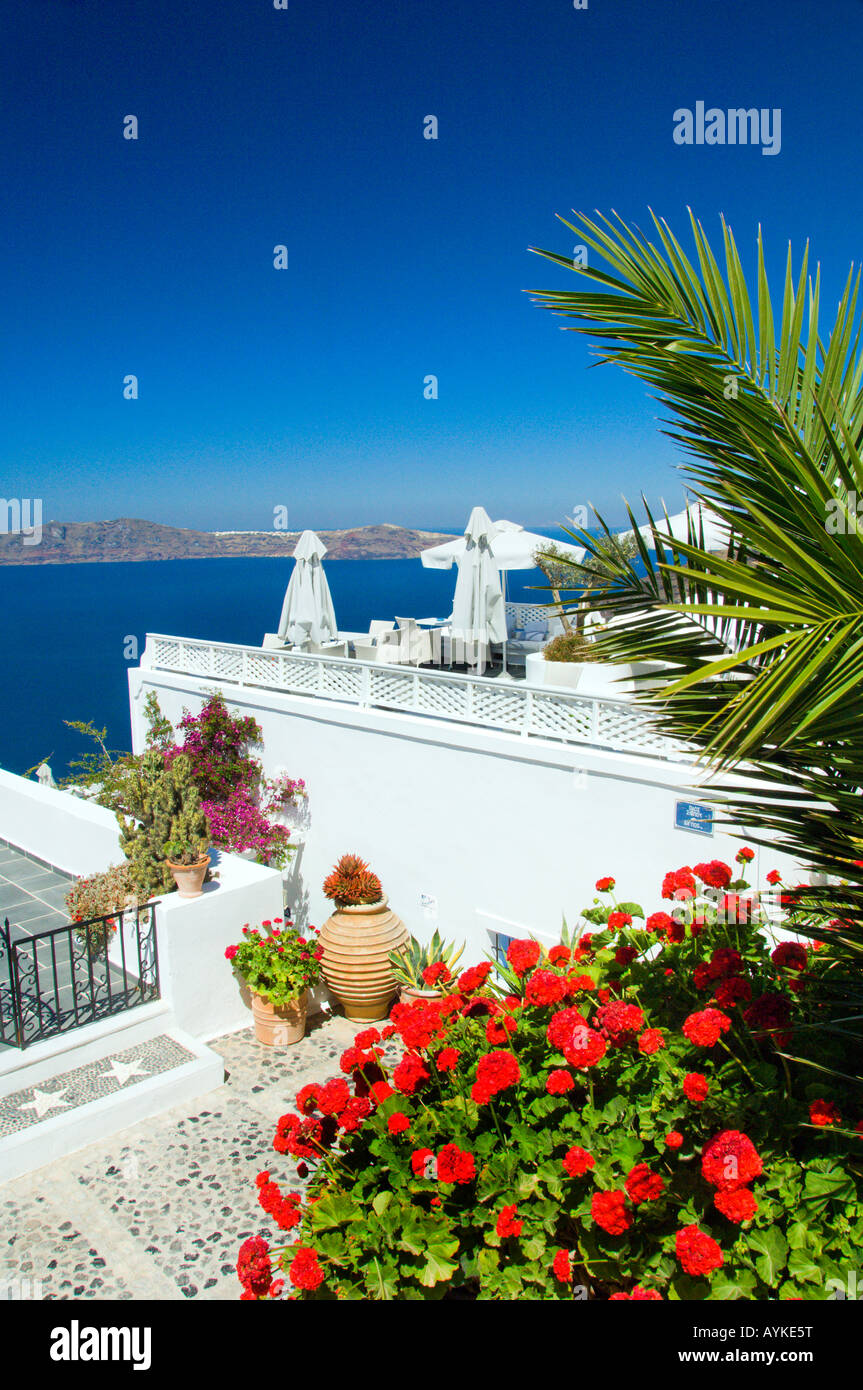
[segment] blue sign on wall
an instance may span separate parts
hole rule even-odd
[[[713,836],[714,813],[712,809],[695,802],[677,801],[675,809],[675,824],[676,828],[704,835]]]

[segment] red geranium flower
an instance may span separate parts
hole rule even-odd
[[[492,1051],[479,1059],[476,1080],[471,1090],[472,1098],[478,1103],[485,1103],[501,1091],[518,1083],[521,1077],[519,1064],[513,1053],[502,1051]]]
[[[713,1269],[721,1267],[724,1261],[721,1249],[717,1242],[693,1224],[678,1231],[675,1242],[676,1254],[685,1272],[693,1276],[709,1275]]]
[[[525,990],[525,997],[528,1003],[539,1006],[551,1005],[560,1002],[567,993],[567,986],[564,978],[549,970],[536,970],[530,979]]]
[[[803,944],[785,941],[778,944],[771,954],[771,960],[779,967],[799,971],[805,969],[807,962],[807,950]]]
[[[791,1010],[791,1002],[785,995],[774,992],[768,992],[758,998],[744,1011],[743,1018],[752,1031],[753,1039],[758,1042],[773,1041],[780,1047],[788,1047],[792,1038],[792,1032],[789,1027]]]
[[[638,1006],[626,1003],[621,1000],[615,1000],[604,1005],[597,1010],[596,1019],[605,1037],[615,1046],[622,1046],[630,1042],[643,1027],[645,1022],[645,1015]]]
[[[766,874],[766,881],[771,885],[778,885],[781,881],[781,873],[777,870],[772,870]]]
[[[709,1048],[714,1046],[722,1034],[730,1029],[731,1021],[725,1014],[714,1008],[709,1008],[689,1015],[684,1021],[682,1028],[684,1035],[696,1045]]]
[[[639,1051],[646,1055],[651,1055],[657,1051],[665,1048],[666,1045],[664,1036],[661,1030],[657,1029],[647,1029],[638,1037],[638,1047]]]
[[[546,1080],[546,1089],[549,1095],[558,1095],[563,1094],[573,1089],[574,1085],[574,1081],[570,1073],[563,1069],[556,1069],[550,1073]]]
[[[412,1094],[423,1084],[430,1079],[430,1074],[422,1058],[416,1052],[406,1052],[393,1071],[392,1078],[395,1088],[403,1094]]]
[[[447,1072],[453,1070],[457,1065],[460,1053],[457,1049],[449,1047],[443,1049],[437,1056],[435,1061],[439,1071]]]
[[[632,916],[628,913],[621,911],[612,911],[609,915],[607,925],[609,931],[613,932],[623,928],[632,924]]]
[[[410,1122],[407,1116],[402,1112],[395,1112],[388,1117],[387,1124],[389,1132],[394,1135],[402,1133],[408,1130],[410,1126]]]
[[[427,1148],[422,1148],[413,1152],[411,1156],[411,1166],[414,1176],[418,1178],[433,1176],[435,1167],[433,1151]]]
[[[516,1219],[517,1205],[513,1204],[508,1206],[504,1206],[497,1219],[496,1228],[497,1235],[502,1238],[516,1237],[520,1234],[524,1224],[522,1220]]]
[[[739,1003],[751,1000],[752,991],[749,982],[740,976],[731,976],[718,984],[713,996],[714,1002],[721,1007],[733,1007]]]
[[[551,964],[556,964],[560,962],[569,962],[571,958],[571,951],[561,943],[551,948],[548,953],[548,959]]]
[[[312,1291],[318,1288],[323,1281],[324,1274],[319,1264],[317,1252],[313,1249],[297,1245],[294,1249],[294,1257],[289,1267],[288,1273],[291,1282],[296,1288]]]
[[[551,1046],[561,1051],[576,1026],[587,1026],[587,1021],[578,1009],[572,1007],[552,1015],[545,1034]]]
[[[671,928],[674,924],[674,919],[668,914],[662,911],[651,914],[645,921],[646,930],[656,933],[660,937],[665,935]]]
[[[562,1160],[564,1169],[569,1176],[574,1178],[582,1176],[595,1166],[595,1159],[588,1151],[578,1146],[573,1146],[567,1151]]]
[[[823,1099],[817,1099],[811,1102],[809,1112],[811,1122],[815,1125],[824,1127],[841,1123],[841,1114],[837,1106],[831,1101]]]
[[[694,865],[693,873],[709,886],[718,889],[725,889],[731,881],[733,876],[731,868],[720,860],[714,860],[707,863]]]
[[[458,979],[458,989],[463,994],[470,994],[479,988],[485,983],[492,968],[490,962],[483,962],[462,972]]]
[[[268,1242],[261,1237],[250,1237],[242,1243],[238,1254],[237,1273],[241,1283],[250,1296],[255,1299],[265,1297],[269,1290],[272,1280],[272,1273]]]
[[[679,1131],[673,1130],[667,1134],[664,1142],[667,1147],[674,1150],[679,1149],[682,1145],[684,1141],[683,1136]]]
[[[516,974],[520,976],[536,965],[540,957],[541,951],[539,943],[533,940],[516,940],[511,942],[508,948],[506,957]]]
[[[553,1272],[558,1281],[562,1283],[569,1284],[572,1278],[570,1253],[564,1250],[559,1250],[554,1257],[552,1265]]]
[[[605,1054],[607,1047],[606,1040],[602,1035],[585,1024],[578,1024],[571,1029],[562,1049],[567,1062],[576,1068],[583,1069],[596,1065]]]
[[[632,1168],[626,1178],[624,1184],[627,1193],[632,1203],[636,1206],[644,1202],[657,1200],[661,1195],[664,1189],[664,1180],[660,1174],[653,1173],[645,1163],[639,1163]]]
[[[597,891],[602,892],[606,892],[613,891],[615,884],[615,879],[612,877],[605,877],[597,880],[595,886]]]
[[[726,1130],[714,1137],[705,1147],[702,1153],[702,1173],[707,1182],[719,1189],[727,1191],[744,1186],[760,1175],[763,1170],[762,1160],[748,1136],[741,1131]]]
[[[446,1183],[466,1184],[472,1182],[476,1175],[476,1168],[473,1154],[468,1151],[463,1151],[454,1143],[449,1143],[440,1150],[437,1159],[437,1174],[439,1181]]]
[[[706,1099],[709,1089],[709,1083],[703,1074],[693,1072],[686,1075],[683,1082],[683,1092],[692,1103],[700,1104]]]
[[[752,1192],[745,1187],[735,1189],[718,1191],[714,1197],[714,1206],[725,1216],[734,1223],[739,1224],[752,1218],[758,1210],[758,1204]]]
[[[663,880],[661,897],[665,898],[683,900],[695,896],[696,886],[692,870],[688,867],[684,867],[676,871],[672,871],[666,874]]]
[[[596,1224],[611,1235],[620,1235],[632,1225],[632,1216],[626,1206],[626,1193],[620,1190],[594,1192],[591,1203],[591,1214]]]
[[[610,1295],[609,1301],[662,1301],[662,1296],[656,1290],[646,1290],[641,1286],[635,1285],[630,1294],[624,1292],[620,1292]]]

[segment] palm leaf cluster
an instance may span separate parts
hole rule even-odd
[[[629,511],[638,554],[627,557],[600,516],[598,537],[584,530],[569,533],[610,572],[607,586],[587,594],[582,603],[612,614],[613,622],[599,639],[599,652],[607,660],[664,662],[661,688],[644,693],[663,732],[694,745],[710,767],[723,773],[715,794],[730,818],[762,843],[780,847],[841,882],[806,899],[848,918],[847,944],[863,947],[863,744],[863,539],[857,530],[857,498],[863,499],[863,357],[860,350],[859,272],[850,271],[833,321],[821,327],[819,269],[810,274],[807,248],[796,276],[788,253],[780,312],[773,305],[759,232],[754,292],[750,292],[733,235],[723,221],[721,253],[715,254],[700,223],[691,216],[694,252],[690,259],[665,222],[653,215],[653,240],[617,218],[577,216],[565,224],[602,264],[582,266],[547,250],[536,253],[580,276],[575,290],[534,292],[538,303],[574,322],[564,325],[599,342],[601,362],[614,362],[652,386],[670,414],[667,432],[687,450],[686,475],[694,497],[725,524],[727,544],[720,554],[708,551],[700,521],[692,521],[686,541],[667,538],[667,518],[646,515],[656,548],[648,547]]]

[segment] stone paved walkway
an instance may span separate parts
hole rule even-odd
[[[268,1219],[256,1202],[253,1178],[268,1163],[284,1187],[300,1186],[290,1163],[272,1152],[275,1121],[290,1108],[299,1086],[338,1073],[338,1059],[359,1028],[341,1017],[315,1018],[303,1042],[283,1051],[257,1045],[251,1028],[216,1040],[209,1045],[225,1058],[227,1082],[211,1093],[0,1186],[0,1298],[30,1296],[53,1299],[235,1300],[240,1292],[235,1270],[238,1246],[248,1235],[269,1232]]]

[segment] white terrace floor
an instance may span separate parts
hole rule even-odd
[[[307,1082],[338,1074],[340,1053],[352,1042],[358,1028],[341,1017],[316,1017],[302,1042],[283,1051],[260,1046],[249,1029],[216,1040],[209,1045],[225,1058],[226,1082],[215,1091],[0,1186],[0,1296],[51,1299],[235,1300],[241,1291],[234,1271],[239,1245],[250,1234],[279,1237],[256,1200],[255,1175],[266,1167],[285,1188],[300,1188],[292,1159],[273,1153],[272,1142],[277,1118],[293,1108],[296,1091]]]

